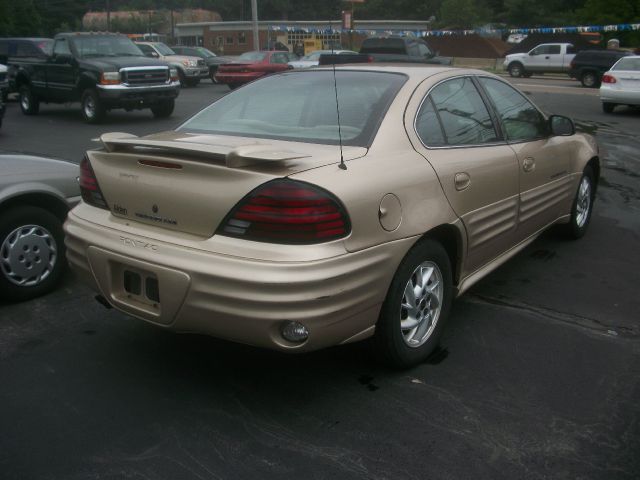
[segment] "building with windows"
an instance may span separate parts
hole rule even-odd
[[[429,29],[429,21],[393,20],[367,20],[357,21],[352,32],[341,32],[341,20],[324,21],[258,21],[260,49],[279,42],[285,45],[292,51],[297,44],[313,44],[313,49],[336,48],[340,47],[345,48],[358,49],[363,39],[376,34],[425,31]],[[178,23],[175,28],[176,41],[181,45],[197,45],[206,47],[218,54],[237,55],[253,49],[253,38],[252,23],[248,21],[232,21],[228,22],[212,22]]]

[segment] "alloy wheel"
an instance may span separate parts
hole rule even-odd
[[[0,248],[0,269],[7,279],[12,283],[19,286],[34,286],[40,284],[51,274],[57,261],[58,251],[56,242],[53,236],[47,229],[37,225],[24,225],[13,230],[4,240]]]
[[[409,346],[415,348],[419,347],[427,341],[433,332],[439,319],[444,294],[443,277],[438,265],[430,261],[425,261],[416,268],[410,277],[405,287],[400,309],[400,324],[403,340]]]

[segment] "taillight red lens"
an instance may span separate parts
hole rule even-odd
[[[264,184],[249,194],[235,206],[219,227],[217,234],[257,241],[288,244],[309,244],[325,242],[344,237],[350,233],[350,222],[345,209],[336,197],[321,188],[301,182],[283,179],[279,179]]]
[[[92,167],[87,157],[84,157],[80,164],[80,173],[79,182],[82,199],[86,203],[99,208],[108,209],[108,206],[99,186]]]
[[[602,78],[602,83],[607,83],[612,84],[617,82],[616,78],[615,77],[611,75],[605,74]]]

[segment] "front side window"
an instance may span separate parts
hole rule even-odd
[[[287,55],[283,53],[276,53],[271,56],[270,63],[275,64],[284,64],[288,63],[289,60]]]
[[[71,53],[68,41],[64,38],[60,39],[59,39],[55,42],[53,51],[54,55],[71,55]]]
[[[548,125],[546,119],[535,106],[528,101],[522,94],[506,83],[495,79],[483,77],[479,80],[494,104],[501,121],[507,140],[514,142],[531,141],[548,136]]]
[[[175,55],[175,53],[173,50],[163,43],[155,43],[154,45],[157,50],[162,56]]]
[[[477,145],[494,142],[498,140],[495,127],[486,106],[469,76],[446,81],[438,85],[431,91],[430,96],[442,125],[447,145]]]
[[[548,54],[560,54],[561,52],[561,46],[559,45],[551,45],[549,46],[548,47]]]
[[[335,87],[333,71],[292,72],[282,75],[265,77],[225,96],[184,123],[178,130],[195,133],[230,135],[245,137],[295,141],[334,145],[339,143],[338,119],[335,90],[337,86],[341,137],[344,145],[366,147],[370,145],[390,103],[406,80],[406,76],[398,74],[341,70],[335,72]]]

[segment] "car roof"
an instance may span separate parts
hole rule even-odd
[[[337,71],[343,70],[356,71],[384,72],[391,73],[398,73],[406,75],[411,78],[426,78],[438,74],[453,71],[460,74],[475,75],[485,75],[499,78],[494,75],[482,70],[472,69],[468,69],[446,66],[415,63],[356,63],[352,64],[335,65]],[[318,69],[333,69],[332,65],[326,65]]]

